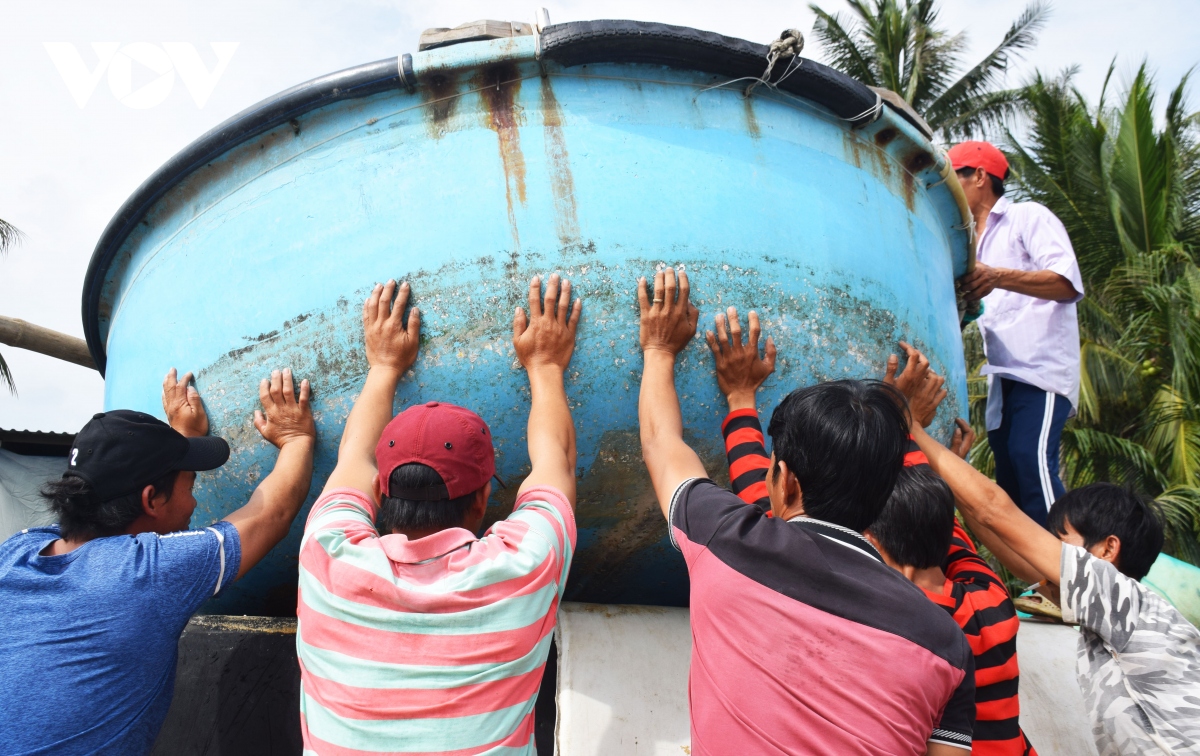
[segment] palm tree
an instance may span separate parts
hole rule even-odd
[[[1032,47],[1049,13],[1049,6],[1041,0],[1031,3],[1008,30],[1000,44],[974,66],[959,75],[966,43],[964,32],[952,35],[938,27],[938,10],[934,0],[849,0],[850,16],[828,13],[815,4],[808,6],[818,16],[812,33],[822,45],[829,65],[869,85],[889,89],[901,95],[945,139],[971,136],[989,125],[995,125],[1014,112],[1020,100],[1020,90],[998,88],[1011,58]]]
[[[20,241],[22,235],[18,228],[0,218],[0,257],[5,256],[10,248]],[[0,355],[0,384],[4,384],[12,394],[16,395],[16,386],[10,370],[1,353]]]
[[[1062,455],[1064,484],[1074,487],[1101,480],[1126,484],[1155,497],[1166,519],[1168,553],[1200,565],[1200,266],[1200,117],[1185,110],[1187,76],[1169,93],[1162,128],[1154,124],[1154,85],[1143,64],[1119,103],[1109,107],[1103,94],[1094,108],[1071,83],[1072,70],[1052,80],[1039,75],[1021,92],[1029,127],[1024,142],[1008,134],[1011,166],[1021,194],[1050,208],[1066,225],[1078,257],[1087,295],[1078,308],[1081,338],[1081,390],[1077,415],[1064,429]],[[972,380],[973,420],[982,421],[984,387],[978,377]],[[985,471],[991,465],[985,440],[974,451],[973,460]],[[976,334],[967,342],[975,368],[983,361]]]

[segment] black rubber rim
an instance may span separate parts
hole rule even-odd
[[[360,98],[398,87],[414,92],[422,84],[413,73],[410,55],[399,56],[351,68],[302,83],[238,113],[197,139],[156,171],[120,208],[103,232],[88,264],[82,295],[82,318],[87,345],[101,375],[105,375],[107,356],[100,330],[99,307],[107,271],[118,250],[149,209],[165,194],[195,170],[236,146],[303,114],[341,100]],[[697,29],[647,22],[614,20],[578,22],[549,26],[542,32],[541,57],[566,67],[598,63],[634,63],[669,66],[736,78],[763,75],[768,46]],[[777,85],[780,89],[820,104],[855,126],[877,117],[879,99],[866,85],[815,61],[804,59],[802,65]]]

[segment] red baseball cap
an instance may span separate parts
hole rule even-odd
[[[1009,169],[1008,161],[1002,152],[991,143],[980,141],[965,141],[954,146],[948,152],[948,156],[955,171],[965,168],[982,168],[988,173],[1002,180],[1006,179]]]
[[[495,454],[491,434],[487,424],[474,412],[455,405],[433,401],[408,408],[395,417],[385,428],[376,449],[380,488],[384,495],[389,495],[389,478],[395,469],[403,464],[418,463],[431,467],[441,476],[446,488],[446,498],[457,498],[481,489],[495,475]]]

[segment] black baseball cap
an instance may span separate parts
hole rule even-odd
[[[222,466],[229,458],[230,450],[225,440],[216,436],[186,437],[153,416],[132,410],[115,410],[95,415],[76,435],[64,476],[80,477],[94,489],[100,502],[104,502],[135,492],[171,471],[208,471]]]

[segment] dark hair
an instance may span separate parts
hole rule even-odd
[[[923,569],[941,565],[944,561],[949,549],[954,527],[954,497],[947,483],[926,464],[902,468],[891,494],[882,511],[868,529],[891,559],[900,565]]]
[[[904,397],[897,391],[879,381],[838,380],[795,390],[786,396],[773,412],[768,428],[777,462],[771,474],[778,474],[778,461],[784,461],[800,483],[806,515],[862,532],[874,521],[887,501],[902,465],[908,431]]]
[[[988,172],[987,175],[990,180],[991,188],[997,198],[1002,197],[1006,191],[1003,179],[1000,178]],[[971,167],[965,167],[957,170],[956,172],[960,177],[965,178],[974,173],[976,169]]]
[[[403,530],[439,530],[462,526],[475,495],[473,492],[453,499],[413,500],[385,495],[382,500],[376,523],[378,531],[385,534]],[[444,486],[444,479],[431,467],[418,463],[409,463],[395,468],[389,476],[388,491],[405,490],[411,491]]]
[[[61,479],[49,481],[42,486],[39,492],[42,497],[48,501],[50,510],[58,517],[61,535],[63,539],[74,540],[111,536],[119,534],[143,513],[142,500],[143,485],[132,493],[104,502],[99,502],[92,486],[80,477],[73,475],[64,475]],[[179,471],[171,471],[149,483],[157,493],[164,493],[169,502]]]
[[[1084,547],[1088,549],[1113,534],[1121,541],[1116,564],[1117,570],[1136,580],[1141,580],[1148,572],[1161,551],[1164,543],[1164,533],[1161,517],[1152,503],[1131,489],[1108,483],[1094,483],[1068,492],[1054,503],[1048,513],[1047,527],[1059,536],[1065,535],[1067,523],[1084,538]]]

